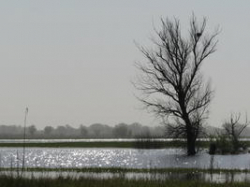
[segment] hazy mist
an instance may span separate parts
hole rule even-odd
[[[249,70],[250,66],[250,26],[247,20],[250,16],[250,1],[221,0],[201,1],[194,0],[188,1],[161,0],[153,1],[133,0],[119,1],[115,0],[107,1],[83,1],[73,0],[69,1],[59,0],[51,1],[47,0],[41,1],[15,1],[2,1],[0,9],[0,83],[1,87],[0,102],[0,123],[9,125],[14,124],[22,124],[25,108],[29,106],[28,125],[35,124],[40,128],[47,126],[57,127],[61,124],[70,124],[75,128],[80,124],[89,125],[95,123],[100,123],[113,125],[123,122],[130,124],[135,121],[147,125],[158,125],[159,121],[146,111],[141,110],[141,105],[134,95],[139,94],[130,82],[136,77],[136,71],[134,65],[134,61],[143,61],[143,57],[133,42],[135,41],[142,45],[150,47],[150,38],[154,36],[154,27],[159,28],[159,21],[161,17],[177,17],[181,20],[184,31],[192,12],[199,18],[206,16],[208,20],[208,29],[212,30],[219,25],[222,31],[219,36],[218,50],[205,62],[202,70],[205,76],[209,78],[215,91],[215,95],[210,108],[210,114],[209,125],[220,126],[232,111],[250,114],[250,88],[249,84],[250,76]]]

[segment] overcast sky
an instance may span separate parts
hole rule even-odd
[[[208,31],[213,31],[215,27],[219,25],[222,31],[218,37],[219,41],[216,52],[206,61],[202,70],[205,76],[211,79],[215,94],[210,110],[210,117],[208,123],[219,127],[231,112],[247,112],[250,116],[250,32],[250,1],[220,0],[201,1],[197,0],[182,1],[172,0],[63,0],[45,0],[41,1],[31,0],[17,0],[9,1],[1,0],[0,6],[0,124],[10,125],[23,123],[25,107],[29,107],[28,125],[34,124],[41,128],[47,125],[55,126],[69,124],[76,127],[80,124],[89,125],[97,122],[112,125],[122,122],[128,123],[137,122],[147,125],[156,125],[160,123],[148,112],[140,109],[142,104],[133,96],[139,94],[130,82],[136,77],[135,61],[143,61],[143,56],[135,46],[134,41],[148,47],[152,46],[150,39],[154,34],[153,27],[159,28],[159,19],[167,17],[171,18],[176,17],[180,19],[183,31],[187,30],[189,19],[193,12],[199,18],[206,16],[208,20]]]

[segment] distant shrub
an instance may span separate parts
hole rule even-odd
[[[214,154],[235,154],[239,153],[243,151],[247,148],[245,144],[240,142],[239,140],[238,145],[237,147],[236,147],[233,141],[228,134],[224,133],[217,133],[217,135],[211,137],[210,140],[209,150],[209,154],[213,155]]]
[[[218,131],[216,136],[212,137],[211,138],[209,152],[211,154],[237,154],[242,152],[246,150],[247,146],[242,142],[240,141],[240,137],[242,133],[250,123],[247,118],[247,115],[244,123],[240,123],[240,119],[241,117],[240,113],[238,114],[231,114],[230,118],[223,124],[223,131],[218,133]]]
[[[134,143],[134,147],[138,149],[156,149],[165,147],[165,142],[156,140],[157,139],[151,138],[137,138],[137,139]]]

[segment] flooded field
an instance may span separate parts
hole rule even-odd
[[[59,168],[70,168],[93,167],[114,167],[137,168],[202,168],[200,169],[209,168],[238,169],[250,169],[250,154],[228,155],[219,155],[211,156],[204,150],[192,157],[187,157],[184,150],[175,148],[171,149],[138,149],[106,148],[26,148],[25,153],[25,167]],[[6,168],[21,167],[23,158],[23,148],[0,148],[0,166]]]

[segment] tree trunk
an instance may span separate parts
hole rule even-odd
[[[196,153],[196,136],[194,132],[194,130],[188,115],[186,111],[186,108],[184,104],[181,105],[181,106],[183,113],[183,118],[185,122],[186,126],[187,145],[187,155],[190,156],[195,155]]]
[[[194,137],[193,133],[189,133],[188,135],[187,133],[187,155],[190,156],[195,155],[196,153],[196,147],[195,142],[196,144],[195,135]]]
[[[196,153],[196,135],[194,133],[193,127],[190,121],[188,116],[186,116],[186,121],[185,119],[186,125],[187,145],[187,155],[190,156],[195,155]]]

